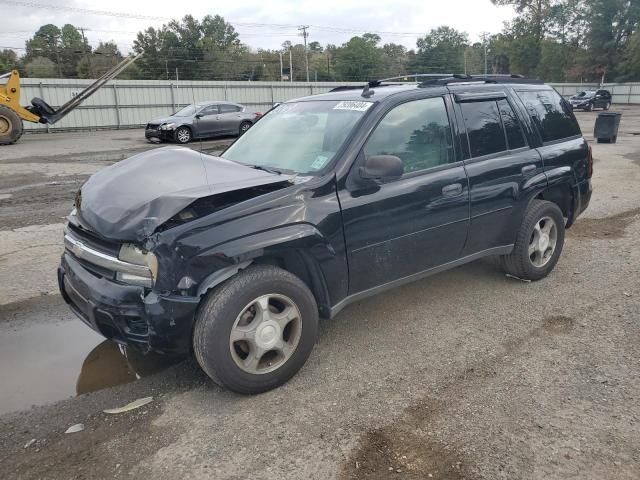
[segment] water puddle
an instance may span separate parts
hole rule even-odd
[[[173,358],[157,355],[144,355],[105,339],[77,319],[47,323],[27,324],[12,328],[10,324],[0,324],[0,408],[0,414],[27,409],[34,405],[39,405],[114,386],[131,382],[164,369],[178,361]]]

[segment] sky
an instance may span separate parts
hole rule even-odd
[[[514,14],[511,7],[497,7],[488,0],[371,0],[367,2],[352,0],[280,0],[262,1],[258,0],[190,2],[170,0],[138,1],[125,0],[0,0],[0,4],[5,12],[0,31],[0,48],[24,48],[25,41],[42,25],[49,23],[61,26],[68,23],[85,28],[85,34],[93,47],[101,41],[115,41],[124,54],[130,51],[136,33],[150,26],[158,27],[172,18],[180,18],[188,13],[200,19],[207,14],[220,14],[240,32],[240,40],[254,49],[279,49],[283,42],[302,43],[296,27],[309,24],[309,42],[318,40],[323,46],[329,43],[339,45],[364,32],[378,33],[382,38],[382,43],[398,43],[415,49],[416,38],[441,25],[448,25],[469,34],[471,41],[478,40],[482,32],[497,33]]]

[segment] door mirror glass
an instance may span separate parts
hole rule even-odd
[[[196,117],[194,118],[199,119],[203,117],[203,114],[199,113],[194,116]]]
[[[404,171],[403,162],[399,157],[392,155],[371,155],[366,157],[363,164],[359,169],[359,175],[362,180],[371,180],[381,182],[397,179],[403,175]]]

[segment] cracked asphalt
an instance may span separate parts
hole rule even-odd
[[[618,144],[593,144],[595,160],[594,195],[589,209],[568,232],[563,255],[553,274],[540,282],[526,283],[505,277],[493,259],[482,260],[351,305],[333,319],[322,322],[318,343],[305,367],[284,387],[255,397],[238,396],[213,385],[191,359],[160,368],[123,354],[91,334],[65,307],[56,289],[55,270],[61,249],[62,218],[69,211],[75,190],[93,172],[114,160],[112,132],[73,134],[76,144],[63,151],[46,147],[46,135],[29,135],[0,156],[0,478],[31,479],[155,478],[160,479],[534,479],[638,479],[640,467],[640,155],[640,107],[618,107],[623,114]],[[107,415],[101,410],[124,405],[144,396],[153,396],[153,403],[121,415]],[[577,114],[586,137],[590,139],[597,112]],[[66,428],[81,422],[86,427],[80,433],[64,434]]]

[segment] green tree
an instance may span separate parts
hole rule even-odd
[[[28,77],[45,78],[49,78],[56,77],[57,69],[56,64],[46,57],[34,57],[25,65],[25,69]]]
[[[432,29],[426,36],[417,40],[417,49],[415,61],[413,65],[413,71],[425,73],[460,73],[464,71],[464,53],[469,43],[468,35],[453,28],[446,26],[441,26],[436,29]]]
[[[8,49],[3,49],[0,53],[0,74],[6,73],[12,70],[19,68],[19,62],[18,57],[15,51]]]
[[[380,40],[380,36],[373,34],[365,33],[364,35],[352,37],[349,41],[336,50],[334,57],[336,76],[338,80],[349,81],[367,80],[380,78],[383,70],[383,56],[382,49],[376,47]]]
[[[172,78],[177,68],[181,79],[223,79],[253,70],[255,74],[255,67],[247,69],[247,59],[247,47],[241,44],[238,34],[232,25],[228,23],[220,16],[206,15],[201,22],[188,14],[180,20],[172,20],[158,29],[150,28],[138,33],[133,48],[136,53],[144,53],[143,61],[138,65],[144,78]]]

